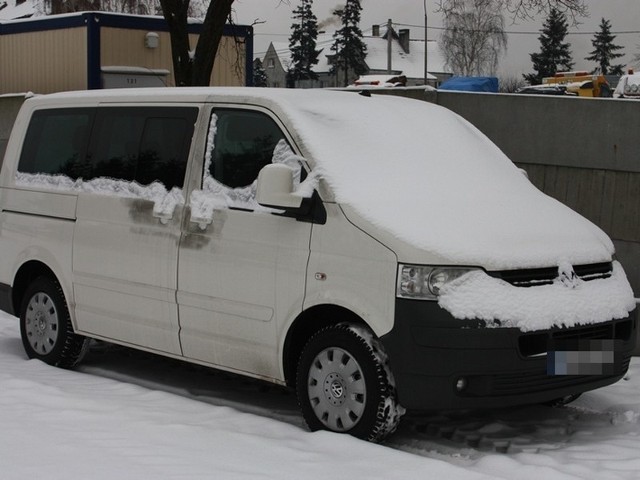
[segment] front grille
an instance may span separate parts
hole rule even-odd
[[[550,343],[556,341],[597,340],[618,340],[626,342],[630,340],[633,330],[633,319],[626,319],[619,321],[614,321],[598,324],[556,329],[536,333],[524,334],[518,338],[518,344],[519,352],[524,358],[547,353]]]
[[[504,280],[515,286],[522,287],[529,287],[550,284],[558,277],[558,267],[544,268],[495,271],[487,272],[490,276]],[[605,262],[595,264],[577,265],[573,266],[574,271],[578,277],[585,281],[610,277],[612,272],[612,262]]]

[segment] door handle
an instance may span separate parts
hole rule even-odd
[[[153,213],[153,217],[158,218],[161,224],[165,225],[169,223],[173,218],[173,212],[169,212],[155,211],[154,209]]]

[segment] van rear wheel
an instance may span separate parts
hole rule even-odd
[[[48,364],[65,368],[70,368],[74,366],[82,359],[88,347],[89,339],[74,333],[69,312],[60,284],[49,277],[42,276],[35,279],[28,287],[23,298],[20,310],[20,327],[23,346],[29,358],[35,358],[43,361]]]
[[[382,345],[366,328],[344,323],[323,329],[314,335],[304,348],[299,361],[296,382],[298,401],[306,422],[312,431],[323,429],[339,433],[345,433],[370,441],[379,442],[395,431],[404,410],[397,402],[395,386]]]

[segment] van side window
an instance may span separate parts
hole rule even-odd
[[[264,113],[246,110],[229,110],[221,109],[214,112],[217,118],[214,146],[211,156],[211,161],[209,174],[215,179],[226,186],[232,188],[244,187],[252,184],[261,169],[271,162],[275,148],[280,140],[285,138],[283,133],[273,119]]]
[[[41,173],[53,175],[66,174],[68,170],[73,170],[73,165],[84,161],[92,122],[95,111],[93,108],[73,108],[69,109],[51,109],[34,111],[27,132],[17,171],[34,174]]]
[[[198,110],[189,107],[109,107],[98,109],[87,162],[77,174],[86,180],[103,177],[136,182],[142,185],[148,185],[156,181],[163,183],[167,189],[183,186],[188,154]]]

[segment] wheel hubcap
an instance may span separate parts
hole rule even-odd
[[[35,352],[41,355],[45,355],[51,352],[55,345],[58,337],[58,315],[53,301],[46,293],[40,292],[32,296],[27,306],[25,318],[25,329],[29,343]]]
[[[366,385],[361,367],[350,353],[340,348],[327,348],[319,353],[315,358],[309,370],[308,381],[308,392],[311,405],[317,417],[323,425],[331,430],[342,432],[350,430],[358,423],[364,411],[366,403]]]

